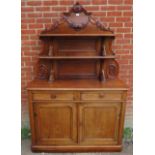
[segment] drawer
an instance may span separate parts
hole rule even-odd
[[[62,101],[67,100],[71,101],[74,100],[74,94],[70,92],[71,93],[59,92],[51,92],[47,93],[33,93],[33,100],[36,100],[34,101],[39,100],[48,100],[46,101],[54,100],[58,100]]]
[[[97,100],[101,101],[106,100],[114,101],[117,100],[115,101],[122,100],[122,93],[117,91],[116,92],[112,91],[100,91],[98,92],[82,92],[81,95],[81,100],[85,101],[90,100],[88,101],[93,100],[91,101]]]

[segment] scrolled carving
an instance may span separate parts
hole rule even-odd
[[[47,33],[53,31],[59,27],[59,26],[63,21],[63,19],[59,20],[58,22],[58,20],[53,22],[51,26],[52,27],[47,28],[47,26],[44,31],[41,32],[43,33]]]
[[[107,79],[116,79],[118,77],[119,71],[119,66],[116,60],[112,59],[110,60],[105,60],[103,66],[103,68],[106,80]]]
[[[107,31],[114,32],[109,28],[111,27],[106,26],[100,21],[95,18],[96,17],[91,16],[90,21],[90,23],[95,24],[97,28],[98,28],[103,31]]]
[[[61,24],[61,20],[59,21],[54,21],[52,26],[51,26],[50,30],[55,30],[57,28],[59,28],[57,27]]]
[[[49,76],[49,68],[47,64],[44,64],[42,63],[38,65],[38,68],[37,75],[36,79],[43,80],[47,80]]]

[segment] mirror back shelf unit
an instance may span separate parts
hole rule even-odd
[[[115,59],[115,55],[112,49],[112,43],[115,37],[114,33],[109,28],[104,26],[101,22],[94,18],[92,14],[88,12],[77,2],[70,10],[69,12],[63,14],[62,18],[54,23],[49,29],[45,29],[39,36],[42,42],[42,47],[41,52],[38,57],[38,62],[35,68],[36,75],[33,81],[28,84],[29,111],[30,115],[30,123],[32,135],[32,151],[57,152],[80,152],[103,151],[120,151],[122,148],[122,138],[124,121],[127,87],[122,81],[118,79],[119,65]]]

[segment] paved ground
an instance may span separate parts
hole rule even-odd
[[[30,149],[30,140],[28,139],[26,140],[22,140],[22,145],[21,149],[22,149],[21,155],[132,155],[133,153],[133,148],[132,144],[129,144],[125,143],[123,149],[123,151],[119,153],[32,153]]]

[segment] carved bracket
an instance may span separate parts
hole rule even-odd
[[[49,76],[49,68],[47,64],[42,63],[41,62],[38,66],[36,79],[43,80],[47,80]]]
[[[100,54],[105,55],[115,55],[112,49],[112,44],[113,38],[107,38],[103,40],[102,43],[102,53]]]
[[[113,80],[111,79],[116,79],[118,77],[119,71],[119,66],[116,60],[112,59],[108,60],[105,60],[103,64],[103,65],[102,75],[103,73],[102,77],[103,75],[104,79],[108,80],[109,79]]]

